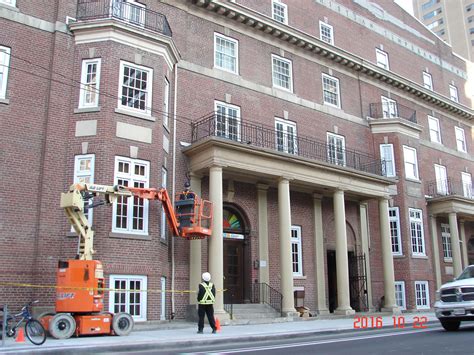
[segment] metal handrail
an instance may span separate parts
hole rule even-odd
[[[416,111],[406,106],[399,104],[395,102],[379,102],[369,104],[369,114],[370,118],[376,119],[391,118],[401,118],[417,124]]]
[[[251,302],[254,303],[261,303],[268,304],[282,315],[282,305],[283,295],[278,291],[270,286],[266,283],[252,283]]]
[[[466,184],[461,181],[455,180],[451,178],[449,178],[442,180],[434,180],[426,183],[426,194],[429,198],[433,198],[449,196],[457,196],[469,199],[474,199],[474,193],[472,184]]]
[[[231,294],[230,295],[230,303],[224,303],[224,309],[229,315],[231,320],[233,320],[233,296],[235,295]]]

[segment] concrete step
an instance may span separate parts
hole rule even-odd
[[[280,314],[268,305],[264,304],[234,304],[233,307],[233,321],[238,322],[237,324],[252,324],[269,323],[273,323],[275,319],[279,318]]]

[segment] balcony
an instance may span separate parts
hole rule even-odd
[[[162,14],[148,9],[143,5],[139,3],[132,3],[119,0],[79,0],[78,2],[76,18],[78,22],[92,21],[106,19],[113,19],[118,20],[127,25],[140,29],[144,29],[165,35],[171,38],[172,32],[166,17]]]
[[[392,102],[386,102],[380,103],[371,103],[369,106],[369,114],[370,118],[375,119],[379,119],[398,118],[403,119],[416,124],[417,122],[416,115],[416,111],[408,107]]]
[[[432,181],[427,183],[427,189],[426,193],[429,199],[455,197],[466,198],[464,199],[474,200],[474,194],[472,184],[466,183],[461,182],[463,181],[456,181],[453,179],[448,179],[444,180],[438,180]]]
[[[378,159],[362,152],[345,148],[343,144],[329,144],[306,136],[296,135],[296,130],[278,130],[272,127],[250,123],[242,123],[240,118],[235,116],[228,116],[218,113],[212,113],[192,123],[192,143],[196,143],[210,137],[214,137],[250,147],[258,148],[291,157],[295,156],[329,164],[337,167],[354,169],[360,172],[374,174],[380,176],[384,175],[383,163]]]

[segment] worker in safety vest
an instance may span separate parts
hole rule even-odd
[[[210,273],[206,272],[202,274],[202,278],[203,282],[200,283],[198,293],[197,299],[198,303],[198,314],[199,318],[198,325],[198,333],[201,334],[203,333],[204,323],[204,315],[206,314],[210,325],[212,329],[212,333],[215,334],[216,330],[213,305],[215,302],[215,288],[212,282],[210,282],[211,278]]]

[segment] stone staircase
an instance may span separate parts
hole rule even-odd
[[[289,320],[285,317],[281,317],[280,313],[267,304],[233,304],[233,314],[232,319],[227,322],[230,322],[225,324],[237,325],[254,324],[264,324],[280,322],[285,322]]]

